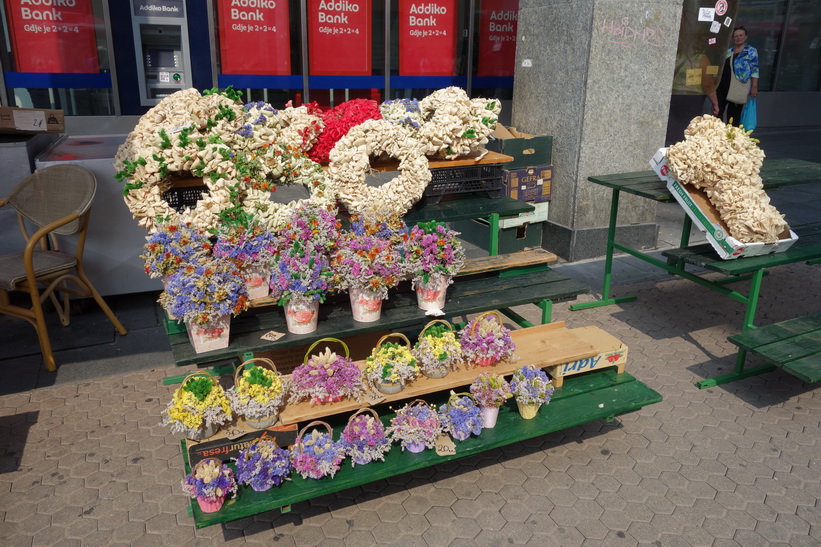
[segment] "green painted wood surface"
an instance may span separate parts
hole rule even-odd
[[[609,418],[639,409],[662,400],[662,396],[626,373],[618,375],[612,369],[566,379],[563,389],[557,389],[551,402],[540,409],[536,418],[527,421],[521,418],[513,401],[501,407],[496,427],[492,429],[484,429],[481,435],[460,442],[455,440],[457,452],[455,456],[440,457],[432,449],[416,454],[404,452],[396,443],[383,461],[353,468],[347,459],[335,477],[318,480],[303,479],[297,475],[281,487],[260,493],[241,486],[238,498],[228,501],[218,513],[202,514],[194,499],[192,504],[195,523],[197,528],[238,519],[407,472],[460,458],[596,420]],[[393,414],[380,417],[387,426]],[[334,438],[338,438],[342,425],[335,429]],[[441,398],[430,401],[441,403],[445,400]],[[186,472],[191,471],[186,460]]]
[[[761,357],[766,361],[779,367],[807,382],[821,382],[821,312],[811,315],[788,320],[744,332],[728,337],[731,342],[741,348]]]
[[[774,189],[784,186],[817,182],[821,182],[821,163],[792,159],[776,159],[774,160],[765,160],[760,171],[760,175],[765,189]],[[652,169],[647,171],[592,176],[587,179],[600,185],[661,202],[670,202],[674,199],[666,187],[666,182],[661,181]]]
[[[512,216],[536,210],[533,205],[504,196],[494,198],[470,196],[465,198],[448,200],[433,204],[425,204],[417,206],[406,214],[403,218],[408,226],[412,226],[420,222],[427,222],[433,220],[445,222],[478,218],[484,218],[493,213],[498,213],[501,217]]]
[[[231,358],[246,352],[257,352],[311,343],[325,337],[351,336],[381,330],[392,330],[426,323],[431,319],[417,305],[415,293],[405,291],[392,293],[383,304],[381,320],[371,323],[361,323],[353,320],[348,299],[342,298],[320,305],[318,329],[313,333],[302,335],[288,333],[282,309],[278,307],[263,312],[235,318],[231,323],[230,344],[227,349],[198,354],[194,352],[186,333],[170,334],[169,338],[175,362],[179,365],[204,363]],[[589,292],[590,287],[552,270],[546,270],[513,277],[486,277],[461,279],[449,287],[445,311],[450,316],[457,316],[536,302],[546,299],[556,300],[570,298]],[[288,334],[275,342],[262,340],[260,336],[271,330]]]

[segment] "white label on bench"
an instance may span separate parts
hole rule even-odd
[[[456,447],[453,441],[448,434],[440,434],[437,438],[435,444],[435,448],[437,455],[442,456],[450,456],[456,454]]]
[[[282,338],[286,334],[280,332],[274,331],[270,331],[261,336],[261,339],[268,341],[276,341]]]

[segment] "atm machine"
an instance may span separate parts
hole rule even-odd
[[[152,106],[158,104],[161,99],[179,90],[192,87],[191,64],[188,43],[187,19],[184,0],[130,0],[132,9],[132,22],[138,75],[140,86],[140,102],[142,106]]]

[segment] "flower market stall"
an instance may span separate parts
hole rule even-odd
[[[471,99],[459,88],[444,88],[418,101],[350,101],[324,113],[313,105],[277,109],[266,103],[239,104],[236,92],[187,90],[173,94],[148,112],[122,145],[115,161],[125,200],[137,223],[147,230],[146,274],[163,279],[165,289],[160,298],[176,364],[202,364],[241,358],[241,365],[218,366],[182,382],[169,406],[165,423],[186,436],[181,442],[190,484],[185,491],[199,501],[190,507],[197,527],[228,521],[400,473],[468,455],[599,418],[608,418],[658,401],[661,397],[626,373],[612,369],[568,379],[556,393],[543,368],[595,357],[601,350],[562,323],[551,323],[553,299],[574,297],[590,289],[547,268],[555,256],[543,249],[467,260],[459,238],[447,221],[486,217],[498,226],[499,216],[529,211],[530,205],[502,196],[483,166],[499,166],[508,157],[483,150],[500,112],[497,100]],[[257,354],[271,350],[309,346],[301,364],[286,370]],[[362,333],[384,333],[366,359],[352,360],[345,339]],[[517,412],[514,396],[524,397],[524,387],[534,390],[542,408],[526,421]],[[535,327],[508,309],[524,303],[541,307],[542,325]],[[287,203],[276,200],[276,188],[301,187],[305,196]],[[480,314],[464,328],[437,317],[455,317]],[[376,187],[369,178],[377,169],[396,174]],[[509,330],[498,309],[526,328]],[[466,173],[482,175],[481,185],[463,184]],[[402,333],[422,329],[415,342]]]

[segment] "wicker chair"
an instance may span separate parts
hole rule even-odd
[[[84,245],[87,235],[90,209],[96,190],[96,178],[87,168],[67,164],[47,167],[28,176],[5,198],[0,201],[0,208],[9,204],[17,213],[18,221],[26,243],[24,251],[13,255],[0,256],[0,312],[27,320],[36,328],[43,357],[47,370],[56,372],[56,366],[47,329],[42,305],[48,297],[54,305],[63,326],[69,325],[69,295],[94,298],[120,334],[127,332],[92,284],[83,270],[82,261]],[[60,251],[56,235],[66,236],[78,234],[76,248],[73,255]],[[30,309],[10,303],[8,291],[23,291],[29,293],[32,305]],[[36,232],[29,235],[26,223],[38,227]],[[62,305],[56,294],[62,295]]]

